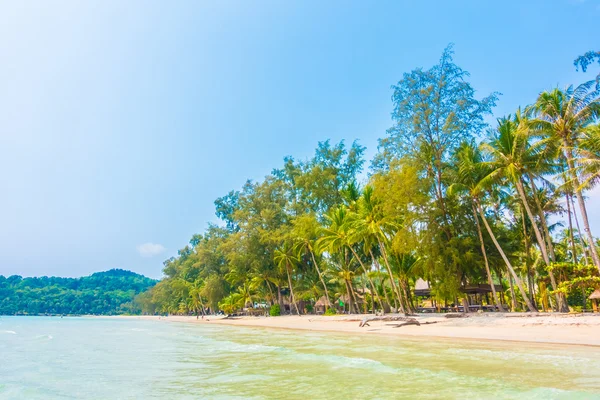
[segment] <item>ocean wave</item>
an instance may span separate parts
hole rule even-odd
[[[39,335],[35,336],[36,339],[40,339],[45,338],[49,340],[52,340],[53,338],[53,336],[48,334],[42,334],[44,335]]]

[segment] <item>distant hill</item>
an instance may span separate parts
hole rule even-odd
[[[155,285],[158,281],[130,271],[119,269],[113,269],[108,271],[95,273],[89,276],[78,278],[44,277],[33,277],[23,278],[17,275],[6,277],[0,275],[0,315],[81,314],[93,314],[110,315],[140,312],[132,300],[138,294]]]

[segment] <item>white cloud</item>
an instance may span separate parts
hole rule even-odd
[[[158,255],[162,253],[166,250],[164,246],[160,244],[157,244],[148,242],[137,246],[137,250],[142,257],[152,257]]]

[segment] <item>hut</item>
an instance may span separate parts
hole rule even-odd
[[[600,289],[597,289],[587,298],[591,300],[592,304],[593,312],[598,312],[598,303],[600,299]]]
[[[316,314],[324,314],[328,306],[327,298],[323,295],[322,297],[318,299],[316,303],[315,302],[314,310]]]
[[[462,307],[467,307],[474,311],[480,309],[484,308],[480,305],[484,297],[488,305],[493,304],[488,294],[492,293],[492,287],[488,284],[464,284],[459,288],[460,292],[464,293],[466,302]],[[429,307],[420,307],[422,312],[433,312],[434,309],[441,310],[440,304],[439,306],[431,296],[432,294],[430,283],[420,278],[415,283],[414,295],[420,297],[430,299],[428,302]],[[502,292],[502,285],[493,284],[496,292]],[[486,309],[491,310],[489,311],[495,310],[495,306],[487,306]]]

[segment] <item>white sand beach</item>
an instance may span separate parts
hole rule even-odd
[[[483,314],[470,314],[465,318],[446,318],[444,314],[427,314],[414,317],[421,323],[429,322],[419,326],[413,325],[394,327],[400,322],[388,321],[369,321],[369,326],[359,327],[359,323],[366,315],[314,316],[310,315],[269,317],[238,317],[231,319],[218,316],[209,316],[199,320],[194,316],[172,316],[166,317],[150,316],[128,317],[126,318],[158,319],[168,322],[184,322],[215,325],[220,324],[227,325],[332,332],[372,335],[378,334],[417,337],[431,337],[484,340],[493,340],[580,345],[600,346],[600,314],[544,314],[514,313],[508,314],[487,313]]]

